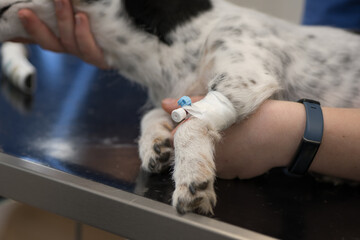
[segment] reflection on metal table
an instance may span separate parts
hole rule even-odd
[[[268,239],[272,238],[291,239],[360,239],[360,221],[358,217],[360,210],[360,188],[347,185],[336,186],[332,184],[317,182],[310,176],[303,178],[289,178],[277,170],[251,180],[217,180],[216,185],[218,203],[213,218],[194,214],[178,215],[170,205],[173,183],[169,174],[152,175],[141,171],[136,142],[139,130],[139,120],[142,114],[141,107],[146,103],[146,95],[144,90],[130,83],[113,71],[101,71],[70,56],[50,53],[31,46],[31,60],[38,69],[38,83],[36,93],[32,96],[24,95],[16,89],[5,79],[1,77],[0,112],[0,195],[41,208],[132,239]]]

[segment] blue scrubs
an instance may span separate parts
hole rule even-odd
[[[321,25],[332,26],[354,31],[360,31],[360,0],[307,0],[306,2],[303,21],[303,24],[308,25]]]

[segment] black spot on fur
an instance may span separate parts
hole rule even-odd
[[[102,0],[84,0],[82,1],[88,4],[91,4],[97,2],[105,2]]]
[[[325,65],[328,59],[324,56],[320,54],[315,54],[313,55],[313,59],[315,62],[319,62],[318,63],[323,65],[324,63]]]
[[[170,81],[172,79],[173,75],[167,70],[163,68],[161,70],[162,78],[168,80],[166,81]]]
[[[136,27],[157,36],[159,40],[166,44],[171,45],[171,43],[166,37],[170,32],[180,25],[185,23],[192,18],[197,16],[201,13],[209,10],[213,7],[209,0],[174,0],[170,1],[164,0],[123,0],[124,6],[127,13],[132,20]]]
[[[224,26],[226,27],[221,27],[220,30],[221,31],[228,33],[234,34],[237,35],[241,35],[242,33],[242,29],[238,27],[230,26]]]
[[[258,48],[263,48],[263,43],[261,42],[256,42],[256,46],[260,47]]]
[[[311,39],[315,39],[315,35],[311,34],[310,34],[306,36],[308,37],[306,38]]]
[[[9,6],[6,6],[0,9],[0,19],[4,13],[9,9],[10,9],[11,5],[7,5]]]
[[[105,6],[110,6],[111,5],[111,1],[107,0],[105,1],[104,1],[101,3]]]
[[[128,39],[126,39],[126,38],[121,36],[117,36],[116,39],[118,43],[125,45],[128,43]]]
[[[275,36],[279,36],[279,33],[277,29],[275,28],[270,28],[270,30],[271,34]]]
[[[132,65],[128,65],[125,69],[126,72],[130,74],[132,74],[136,72],[136,67]]]
[[[249,80],[252,84],[256,85],[258,83],[253,79],[249,79]]]
[[[184,59],[184,67],[188,69],[189,69],[190,72],[195,72],[197,68],[197,66],[194,62],[189,59]]]
[[[0,9],[0,18],[2,18],[5,13],[6,12],[14,5],[20,3],[31,2],[31,0],[19,0],[21,1],[16,1],[8,4],[4,6],[1,8]]]
[[[217,89],[217,86],[223,81],[228,78],[228,75],[226,73],[222,73],[222,74],[217,75],[212,82],[210,89],[214,91],[218,90]]]
[[[186,49],[186,53],[191,56],[195,58],[199,58],[201,52],[199,48],[194,48],[196,49]]]
[[[98,16],[100,17],[98,18],[102,18],[106,15],[105,12],[99,12]]]
[[[348,64],[353,61],[352,60],[352,59],[350,55],[346,55],[344,56],[343,56],[341,60],[343,64]]]
[[[243,62],[245,61],[245,57],[243,53],[239,52],[231,52],[230,55],[230,57],[233,63]]]
[[[211,47],[211,51],[215,51],[219,49],[219,48],[223,50],[225,50],[228,48],[225,45],[225,41],[220,39],[217,40],[213,43]]]
[[[179,37],[181,37],[181,41],[186,44],[187,43],[196,39],[198,39],[198,38],[200,34],[200,30],[195,28],[187,32],[188,33],[182,36]]]
[[[217,89],[217,84],[215,83],[211,85],[211,89],[212,91],[216,91]]]

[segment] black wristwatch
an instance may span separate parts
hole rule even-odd
[[[297,102],[303,103],[305,107],[306,113],[306,125],[304,135],[298,148],[294,158],[292,162],[287,169],[287,172],[293,175],[301,176],[305,175],[309,168],[320,146],[322,140],[323,134],[324,124],[322,110],[319,102],[313,100],[307,99],[302,99]]]

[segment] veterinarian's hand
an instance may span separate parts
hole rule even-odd
[[[91,32],[88,17],[83,13],[75,13],[69,0],[55,0],[56,14],[59,32],[59,38],[29,9],[23,9],[18,12],[18,15],[28,33],[32,38],[27,40],[20,39],[21,42],[31,42],[39,44],[43,48],[47,50],[72,54],[77,56],[83,60],[100,68],[104,69],[109,68],[104,58],[102,50],[98,46]]]

